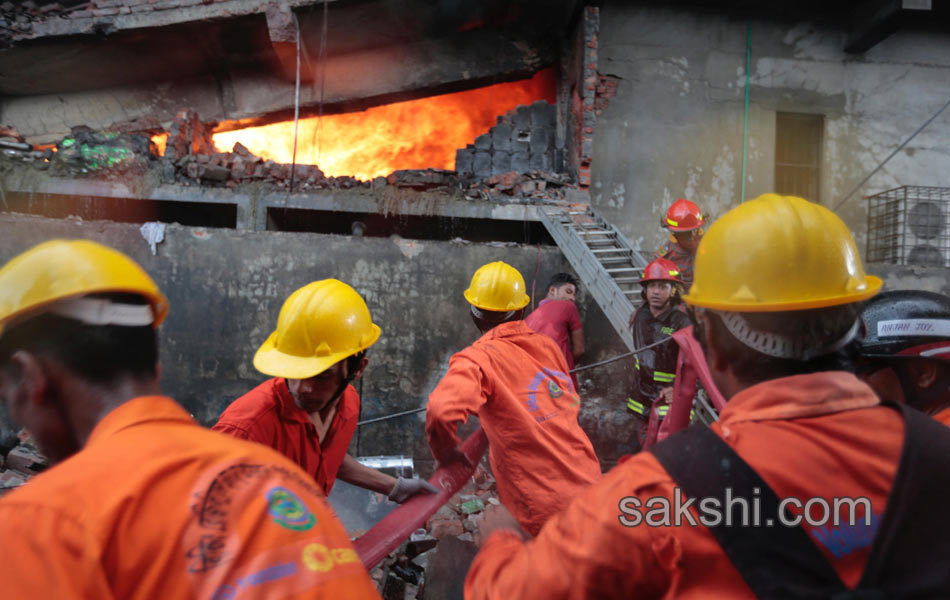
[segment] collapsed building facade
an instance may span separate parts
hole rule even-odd
[[[836,208],[864,245],[870,228],[866,196],[902,186],[950,188],[950,163],[943,142],[950,130],[945,112],[848,199],[848,191],[945,102],[950,77],[950,38],[940,30],[947,10],[927,2],[895,2],[876,12],[871,1],[846,10],[801,1],[765,11],[752,2],[584,3],[575,0],[439,3],[382,1],[112,0],[41,2],[0,5],[5,26],[0,54],[2,143],[0,261],[51,237],[90,237],[119,248],[141,262],[171,299],[172,312],[160,331],[164,388],[207,426],[227,404],[263,379],[250,365],[254,349],[271,332],[280,304],[290,291],[312,280],[337,276],[362,292],[384,333],[361,382],[363,420],[423,407],[452,353],[476,339],[460,294],[480,264],[504,259],[525,274],[535,303],[543,297],[548,275],[572,268],[541,222],[544,207],[592,206],[647,255],[663,240],[658,216],[679,195],[695,200],[714,218],[744,199],[769,191],[796,193]],[[637,447],[625,402],[630,364],[618,361],[581,376],[582,422],[606,468]],[[892,286],[950,291],[950,200],[938,193],[923,214],[930,261],[889,260],[868,265]],[[425,471],[430,460],[420,413],[361,426],[351,451],[359,455],[407,454]],[[591,363],[626,350],[604,309],[586,292],[580,302]],[[415,137],[404,143],[387,127],[398,121]],[[366,151],[350,157],[346,149],[359,145]]]

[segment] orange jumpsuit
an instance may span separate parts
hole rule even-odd
[[[261,445],[238,440],[201,428],[170,397],[137,397],[115,408],[97,424],[83,449],[0,500],[0,593],[5,598],[105,600],[109,599],[204,598],[219,600],[262,598],[379,598],[346,533],[310,477],[282,455]]]
[[[945,425],[950,426],[950,408],[946,408],[933,415],[933,418]]]
[[[574,500],[565,511],[551,519],[535,539],[525,542],[505,529],[490,535],[473,563],[466,580],[465,596],[467,600],[557,598],[675,598],[716,599],[755,598],[712,534],[702,524],[674,526],[622,525],[620,503],[625,497],[636,496],[644,506],[650,497],[674,498],[675,484],[651,453],[642,452],[618,466]],[[871,389],[848,372],[829,372],[776,379],[749,388],[732,397],[712,429],[752,466],[780,498],[797,497],[803,503],[811,497],[869,497],[873,516],[881,517],[896,472],[905,429],[899,412],[881,406]],[[874,528],[841,530],[830,523],[819,528],[803,527],[848,587],[857,585],[869,553]],[[690,510],[698,520],[695,503]]]
[[[470,346],[451,357],[448,371],[428,398],[426,425],[429,443],[435,457],[460,443],[455,431],[470,415],[477,415],[490,443],[490,462],[497,482],[500,499],[530,534],[536,534],[547,519],[564,508],[567,501],[602,476],[591,442],[577,422],[580,400],[568,374],[565,359],[554,340],[532,330],[522,321],[513,321],[495,327]]]

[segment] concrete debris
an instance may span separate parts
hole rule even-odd
[[[577,189],[568,175],[539,171],[521,173],[514,171],[493,175],[481,180],[470,183],[464,193],[466,198],[509,202],[514,198],[532,201],[556,201],[569,199],[568,189]]]
[[[48,468],[49,462],[37,449],[30,436],[25,430],[21,430],[17,436],[19,444],[5,453],[0,452],[0,497],[23,485],[33,476]]]
[[[191,155],[208,155],[215,153],[215,147],[212,138],[211,130],[202,123],[197,113],[192,110],[185,109],[178,112],[170,129],[166,144],[164,156],[171,160],[178,160]]]
[[[428,169],[424,170],[398,170],[389,175],[386,179],[387,183],[391,185],[419,190],[437,190],[441,189],[447,191],[458,186],[458,178],[456,172],[436,169]]]
[[[364,182],[349,176],[328,176],[316,165],[278,163],[255,155],[245,146],[237,142],[230,152],[218,152],[214,144],[211,129],[193,109],[180,110],[169,130],[162,158],[151,136],[156,135],[157,121],[147,118],[116,123],[111,131],[94,131],[87,127],[77,127],[55,147],[35,148],[24,141],[16,130],[0,126],[0,159],[9,159],[2,169],[15,162],[40,170],[50,168],[53,176],[95,175],[102,178],[129,181],[128,174],[139,174],[138,180],[149,180],[145,185],[173,184],[236,188],[241,185],[258,184],[301,193],[326,189],[408,190],[440,194],[481,201],[525,204],[574,202],[579,188],[569,175],[551,171],[558,161],[519,162],[518,144],[538,144],[538,148],[554,149],[554,107],[542,101],[510,112],[488,133],[478,138],[472,148],[485,147],[491,152],[511,154],[511,160],[499,159],[492,163],[504,167],[466,171],[464,153],[460,150],[458,171],[435,169],[396,170],[388,176]]]
[[[430,518],[425,528],[418,529],[380,565],[369,572],[383,598],[405,600],[420,598],[444,599],[453,598],[461,599],[465,573],[476,551],[473,541],[480,514],[487,504],[498,504],[496,481],[482,463],[466,485]]]

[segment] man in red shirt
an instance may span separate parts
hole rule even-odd
[[[381,330],[372,320],[365,301],[348,285],[333,278],[310,283],[291,294],[281,308],[276,329],[255,354],[254,365],[260,372],[274,376],[233,402],[221,415],[213,430],[270,446],[290,458],[314,478],[328,496],[336,479],[388,495],[391,500],[402,502],[421,490],[435,493],[438,489],[422,479],[395,478],[359,463],[347,450],[357,426],[360,398],[351,383],[362,375],[368,363],[364,351],[379,339]]]
[[[557,273],[549,280],[547,296],[525,320],[526,324],[535,331],[551,337],[559,346],[567,362],[569,371],[575,368],[575,359],[579,358],[585,351],[583,331],[578,310],[575,303],[578,281],[569,273]],[[576,391],[578,385],[576,375],[572,373],[570,375]]]

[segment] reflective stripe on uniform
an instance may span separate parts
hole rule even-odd
[[[643,415],[645,410],[643,404],[637,401],[632,398],[627,398],[627,408],[638,414]]]
[[[654,381],[664,383],[669,383],[675,381],[675,373],[670,373],[659,371],[654,371]]]

